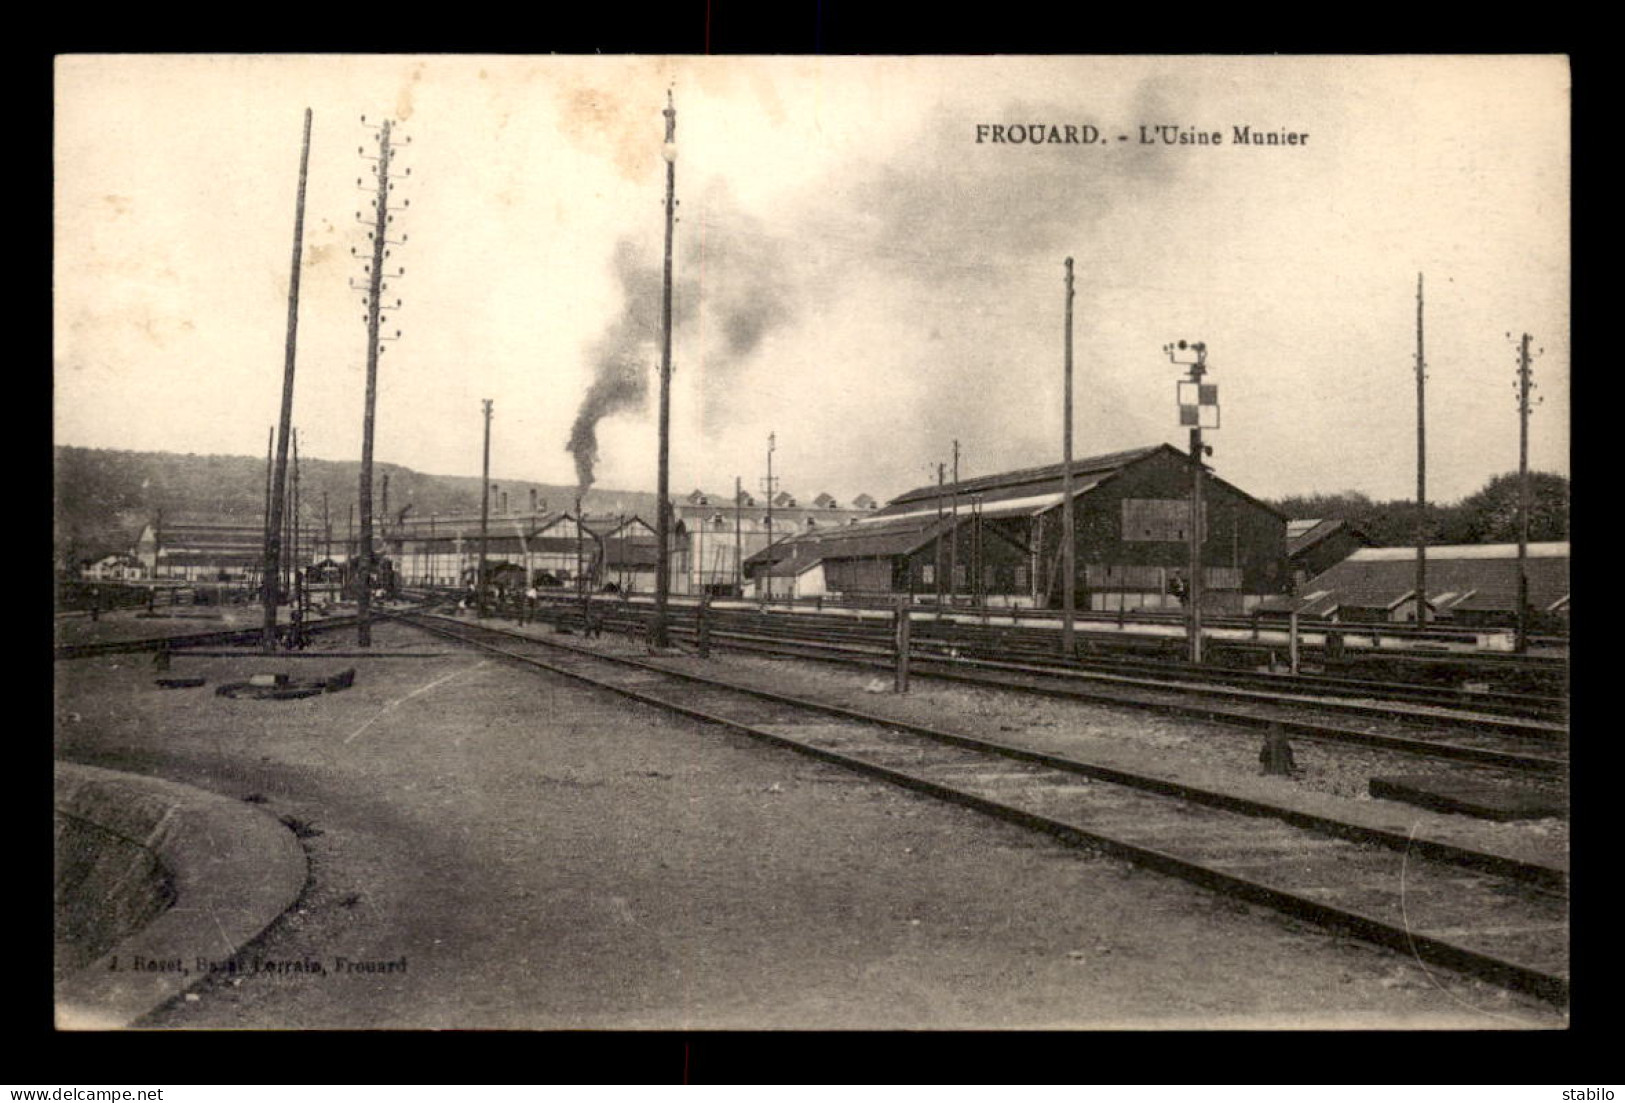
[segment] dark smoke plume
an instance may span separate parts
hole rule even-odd
[[[768,235],[760,223],[735,213],[725,194],[710,193],[697,203],[701,220],[716,219],[717,232],[698,224],[678,241],[673,299],[673,325],[686,368],[702,372],[702,397],[708,406],[722,407],[736,382],[737,368],[757,351],[769,333],[794,319],[785,269],[788,241]],[[662,269],[660,260],[642,254],[629,238],[618,242],[613,261],[622,297],[621,311],[594,348],[595,375],[578,411],[566,449],[574,456],[580,494],[592,486],[598,457],[597,424],[606,416],[644,406],[660,358]],[[706,348],[693,347],[702,335]]]
[[[594,482],[594,467],[598,457],[597,424],[604,417],[626,409],[640,407],[648,395],[650,375],[658,369],[661,316],[662,271],[659,265],[646,262],[629,239],[618,241],[613,261],[621,293],[621,312],[594,348],[595,375],[575,419],[566,449],[574,455],[579,494],[584,495]]]

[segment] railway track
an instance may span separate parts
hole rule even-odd
[[[1276,725],[1287,735],[1330,744],[1357,747],[1495,769],[1513,774],[1565,779],[1569,768],[1566,730],[1559,724],[1410,709],[1403,706],[1320,701],[1300,694],[1237,689],[1181,682],[1183,675],[1155,678],[1103,675],[1056,666],[1040,666],[962,657],[946,658],[921,651],[911,653],[910,668],[914,674],[989,689],[1010,690],[1090,703],[1143,709],[1257,730]],[[782,633],[765,634],[715,627],[709,632],[711,646],[752,653],[812,659],[886,670],[894,664],[890,648],[869,638],[807,639]],[[610,616],[604,626],[625,631],[641,631],[643,618]],[[579,608],[553,608],[546,619],[579,622]],[[674,635],[693,640],[698,633],[692,619],[672,625]]]
[[[1479,717],[1496,715],[1561,723],[1568,717],[1567,697],[1526,691],[1499,691],[1471,682],[1474,688],[1309,673],[1289,674],[1218,664],[1197,666],[1176,658],[1107,654],[1109,648],[1127,646],[1183,653],[1183,640],[1165,637],[1126,638],[1122,633],[1083,635],[1078,656],[1061,658],[1055,633],[1029,627],[974,625],[915,612],[912,642],[923,653],[954,654],[965,660],[1008,662],[1058,671],[1151,678],[1244,691],[1250,689],[1273,694],[1289,693],[1323,700],[1329,708],[1337,698],[1473,711]],[[851,616],[771,613],[712,608],[710,615],[714,630],[835,644],[890,646],[891,626],[889,615]],[[1272,655],[1284,659],[1284,646],[1216,640],[1210,646],[1219,657],[1261,665]],[[693,607],[673,606],[669,612],[672,625],[692,627],[696,619]],[[616,616],[647,619],[641,607],[616,603]],[[1370,703],[1354,703],[1350,711],[1370,710]]]
[[[983,739],[724,682],[649,661],[616,656],[441,617],[399,613],[401,621],[528,666],[573,678],[633,699],[1049,834],[1061,841],[1126,860],[1437,965],[1561,1004],[1569,999],[1567,875],[1560,870],[1448,844],[1432,842]]]
[[[214,646],[259,644],[263,637],[263,627],[257,626],[252,628],[174,635],[56,646],[53,653],[56,661],[155,651],[165,648],[175,651]],[[305,633],[313,634],[355,626],[359,619],[357,615],[343,615],[305,622]],[[286,621],[279,623],[279,629],[285,631],[289,626]],[[385,614],[374,612],[375,621]]]

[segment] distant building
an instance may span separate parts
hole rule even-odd
[[[594,563],[595,546],[586,529],[581,529],[573,515],[559,512],[488,515],[486,519],[484,549],[487,572],[493,575],[506,566],[514,576],[534,580],[541,573],[558,582],[573,583]],[[402,581],[407,585],[465,586],[473,581],[481,553],[481,518],[478,514],[417,517],[389,527],[380,537],[383,553],[394,558]]]
[[[1296,519],[1288,521],[1286,532],[1286,551],[1293,584],[1299,586],[1346,558],[1359,548],[1369,546],[1372,542],[1364,533],[1350,522],[1340,519]]]
[[[870,516],[863,508],[841,508],[832,496],[824,493],[809,506],[797,506],[795,495],[781,491],[774,497],[771,511],[742,488],[736,505],[733,493],[713,494],[698,490],[672,503],[673,524],[671,578],[671,593],[681,595],[732,595],[748,588],[744,562],[771,544],[797,534]]]
[[[120,552],[100,556],[84,564],[80,572],[83,579],[98,581],[139,581],[148,579],[150,575],[147,566],[132,553]]]
[[[161,527],[155,522],[144,527],[132,552],[151,578],[162,580],[237,582],[255,582],[263,569],[265,550],[264,523],[164,518]],[[290,547],[285,539],[280,553],[291,563],[296,554],[298,567],[310,565],[325,555],[322,531],[314,527],[303,526],[298,536],[298,549]]]
[[[1298,612],[1300,616],[1336,622],[1417,622],[1415,547],[1361,548],[1339,563],[1303,584],[1295,596],[1271,599],[1260,611],[1271,613]],[[1426,549],[1427,593],[1422,607],[1424,620],[1468,626],[1509,627],[1516,625],[1518,584],[1516,544],[1431,546]],[[1529,601],[1534,624],[1543,629],[1566,627],[1570,605],[1569,542],[1528,544],[1527,569]]]

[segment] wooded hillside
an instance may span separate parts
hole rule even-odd
[[[165,517],[260,522],[264,516],[266,465],[264,457],[118,451],[62,446],[55,447],[53,542],[59,565],[130,548],[142,529],[162,511]],[[409,517],[479,513],[479,477],[429,475],[395,464],[374,464],[374,507],[378,517],[384,514],[383,482],[389,476],[389,512],[396,517],[409,505]],[[358,494],[359,463],[300,458],[301,522],[318,528],[323,525],[323,494],[327,496],[327,516],[335,539],[345,538]],[[492,479],[507,496],[510,512],[527,512],[532,488],[549,510],[574,509],[574,486]],[[592,489],[583,504],[589,513],[638,513],[652,518],[653,494]]]

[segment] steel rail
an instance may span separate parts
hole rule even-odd
[[[1321,699],[1286,686],[1274,691],[1188,681],[1185,671],[1172,671],[1161,677],[1134,676],[1057,664],[1031,664],[962,656],[947,657],[918,650],[911,653],[911,663],[951,663],[954,667],[1039,676],[1067,682],[1086,681],[1176,693],[1346,713],[1355,716],[1401,717],[1414,721],[1496,731],[1527,738],[1558,741],[1567,737],[1564,725],[1481,715],[1460,715],[1471,710],[1458,708],[1458,714],[1396,711],[1390,706]],[[764,635],[713,628],[712,639],[737,639],[751,641],[787,641],[804,647],[850,651],[867,645],[870,655],[887,655],[891,651],[880,637],[855,637],[832,642],[830,637],[811,639],[782,635]],[[1444,709],[1458,706],[1438,705]]]
[[[1139,699],[1124,694],[1094,691],[1072,683],[1073,675],[1032,672],[1027,677],[1057,679],[1049,685],[998,677],[993,673],[974,673],[964,670],[965,660],[940,660],[917,655],[910,658],[911,670],[922,676],[984,688],[1001,689],[1094,704],[1143,709],[1169,715],[1210,721],[1251,729],[1265,729],[1274,723],[1286,734],[1330,744],[1353,746],[1532,774],[1564,777],[1570,768],[1567,759],[1478,747],[1444,741],[1381,734],[1288,717],[1268,716],[1195,704]],[[711,634],[713,647],[799,657],[875,669],[888,669],[893,665],[882,648],[865,657],[833,644],[796,641],[790,647],[779,637],[768,643],[751,644],[732,633],[715,630]],[[1322,707],[1319,702],[1288,699],[1256,702],[1265,706],[1312,709]],[[1415,719],[1477,726],[1476,719],[1433,717],[1413,713]],[[1157,691],[1202,695],[1202,687],[1158,686]],[[672,628],[684,635],[693,635],[692,627]],[[1502,723],[1487,719],[1485,727]],[[846,654],[828,654],[845,649]]]
[[[57,661],[160,650],[166,648],[173,650],[189,650],[196,647],[229,644],[244,641],[257,644],[263,637],[263,627],[249,629],[233,629],[211,632],[76,644],[58,645],[54,648],[54,657]],[[354,626],[359,618],[355,615],[347,614],[303,623],[301,628],[308,633],[324,632]]]
[[[1556,1003],[1566,1003],[1570,986],[1567,978],[1232,873],[1076,823],[1061,820],[904,771],[787,737],[745,722],[472,638],[468,629],[601,662],[632,667],[670,677],[924,737],[955,746],[1089,776],[1247,816],[1269,816],[1352,841],[1369,842],[1547,888],[1566,887],[1567,875],[1561,870],[1315,816],[1037,752],[683,672],[623,656],[612,656],[481,625],[456,625],[462,632],[426,622],[421,616],[394,615],[406,624],[669,711],[723,727],[804,755],[874,777],[1145,866],[1331,929],[1349,932],[1368,941]]]
[[[1330,697],[1362,697],[1502,714],[1529,719],[1560,722],[1566,717],[1567,703],[1563,698],[1508,691],[1472,691],[1404,682],[1314,674],[1264,674],[1254,671],[1212,666],[1196,667],[1173,660],[1099,655],[1056,659],[1053,639],[1036,637],[1034,630],[935,622],[928,613],[916,618],[915,638],[923,648],[948,648],[979,661],[1016,660],[1054,670],[1108,676],[1132,677],[1138,674],[1271,692],[1291,692]],[[713,625],[743,624],[756,634],[806,640],[856,640],[885,646],[891,637],[888,628],[871,618],[824,618],[777,615],[733,609],[713,609]],[[1111,644],[1126,644],[1130,650],[1179,645],[1178,640],[1149,637],[1131,641],[1113,638]],[[1218,652],[1237,647],[1278,654],[1280,646],[1220,640],[1212,644]],[[637,617],[637,606],[622,606],[621,612]],[[691,609],[679,611],[689,622],[695,618]],[[1323,701],[1324,708],[1338,707],[1335,701]],[[1354,704],[1349,711],[1371,707]]]

